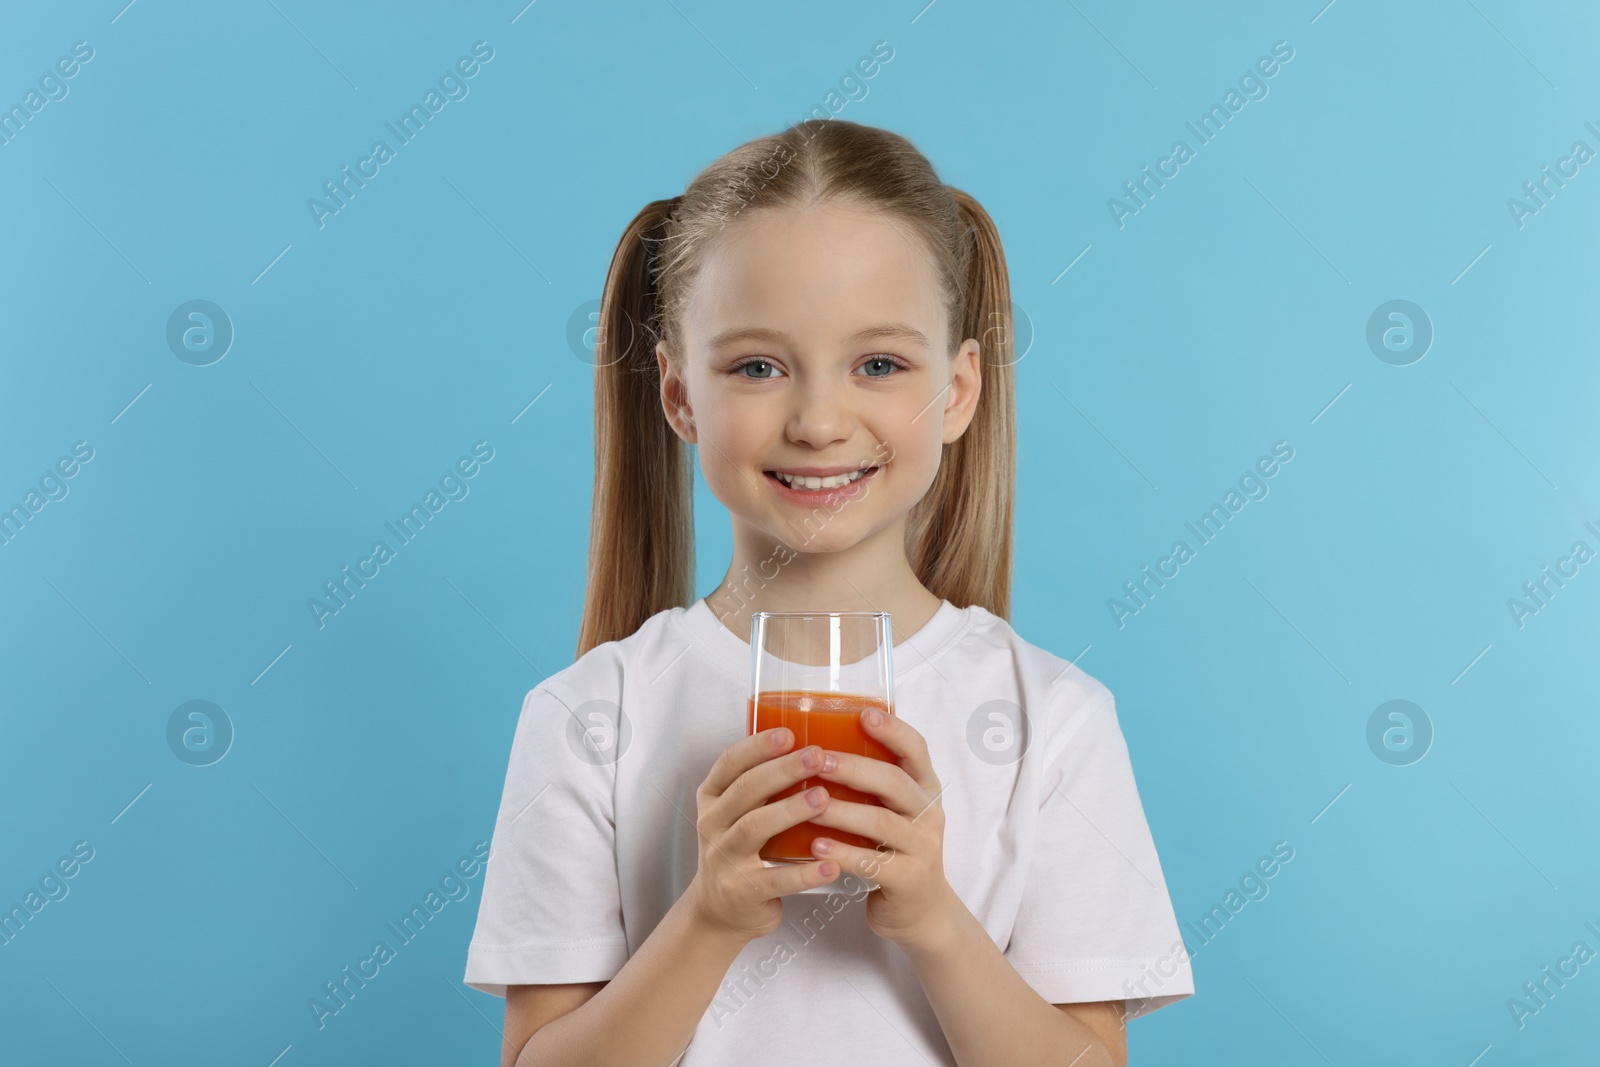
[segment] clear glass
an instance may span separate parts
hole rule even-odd
[[[893,715],[892,631],[889,612],[757,612],[752,615],[750,697],[748,711],[748,734],[787,726],[796,736],[791,752],[815,743],[824,749],[858,754],[898,765],[898,758],[886,747],[866,735],[858,715],[868,705]],[[759,852],[767,867],[814,860],[810,845],[818,835],[873,850],[880,844],[858,834],[807,821],[778,833]],[[778,800],[822,784],[833,798],[880,806],[878,797],[823,778],[806,778],[769,799]],[[848,888],[843,886],[845,874],[831,883],[800,892],[829,893],[859,891],[863,880],[853,875]],[[877,889],[877,883],[866,879],[866,888]]]

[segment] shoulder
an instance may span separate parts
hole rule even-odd
[[[1064,740],[1087,722],[1116,726],[1114,695],[1104,683],[1067,658],[1027,641],[1004,619],[975,604],[965,609],[969,622],[962,640],[974,651],[992,656],[998,661],[1008,661],[1025,701],[1025,713],[1035,726],[1056,742]]]
[[[687,609],[674,606],[652,615],[629,636],[596,645],[566,667],[550,675],[526,692],[523,704],[524,714],[542,698],[553,698],[572,710],[577,704],[593,700],[605,700],[620,704],[627,687],[628,678],[649,670],[654,663],[658,671],[673,657],[681,654],[682,641],[674,636],[676,618]]]
[[[547,676],[525,693],[515,726],[511,765],[525,774],[533,767],[540,767],[545,778],[587,782],[589,787],[602,788],[633,741],[638,696],[681,650],[682,642],[669,642],[664,635],[679,607],[654,614],[629,636],[597,645],[566,667]],[[591,774],[583,769],[586,765],[603,773]]]

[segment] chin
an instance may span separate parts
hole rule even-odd
[[[855,547],[862,542],[860,537],[848,536],[843,537],[828,533],[820,533],[808,540],[797,538],[793,535],[785,540],[796,553],[802,555],[822,555],[839,553]]]

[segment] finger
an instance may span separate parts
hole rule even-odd
[[[744,772],[757,765],[787,751],[794,741],[794,731],[780,727],[748,736],[726,747],[717,758],[702,784],[702,789],[708,797],[720,797]]]
[[[739,797],[740,813],[771,801],[781,793],[805,779],[818,775],[823,765],[824,751],[820,745],[810,744],[766,761],[748,770],[723,793],[724,799]]]
[[[762,892],[770,892],[766,899],[795,893],[834,881],[838,877],[840,869],[837,861],[829,859],[804,861],[767,869],[762,872]]]
[[[786,753],[747,770],[719,797],[709,801],[706,811],[710,825],[716,828],[728,828],[745,815],[779,798],[786,791],[819,772],[822,761],[821,747],[809,745],[800,750]]]
[[[860,725],[869,737],[881,743],[900,758],[902,767],[909,776],[930,795],[938,792],[938,783],[933,771],[925,739],[916,729],[894,714],[878,714],[879,722],[875,725],[868,719],[877,709],[867,708],[860,715]]]
[[[741,854],[753,853],[774,836],[783,830],[814,819],[830,803],[824,788],[815,787],[799,794],[763,805],[744,814],[735,821],[724,838],[729,848]]]
[[[829,750],[837,764],[832,771],[824,770],[817,772],[816,777],[830,783],[835,782],[878,797],[886,807],[909,818],[918,814],[928,804],[929,796],[901,766],[859,754]]]
[[[819,858],[836,862],[840,871],[856,875],[881,886],[884,882],[884,876],[897,852],[891,848],[872,849],[849,844],[833,838],[819,837],[813,840],[812,850]]]
[[[913,839],[911,824],[904,818],[879,805],[866,805],[833,797],[809,820],[819,826],[855,833],[870,841],[877,842],[899,851],[908,851]]]

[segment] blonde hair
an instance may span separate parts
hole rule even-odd
[[[832,199],[863,204],[921,236],[931,256],[947,311],[950,357],[966,337],[980,340],[981,392],[973,419],[961,437],[944,447],[938,475],[907,518],[907,559],[918,578],[929,591],[959,607],[976,604],[1009,619],[1015,453],[1015,406],[1009,278],[998,232],[988,213],[971,196],[940,181],[928,160],[901,134],[837,119],[809,119],[731,150],[699,173],[681,196],[650,202],[629,223],[614,252],[603,290],[595,351],[595,475],[586,592],[577,656],[606,641],[626,637],[657,612],[693,603],[693,484],[689,447],[672,429],[662,408],[655,344],[663,341],[672,360],[681,362],[683,310],[708,247],[743,211],[803,207]]]

